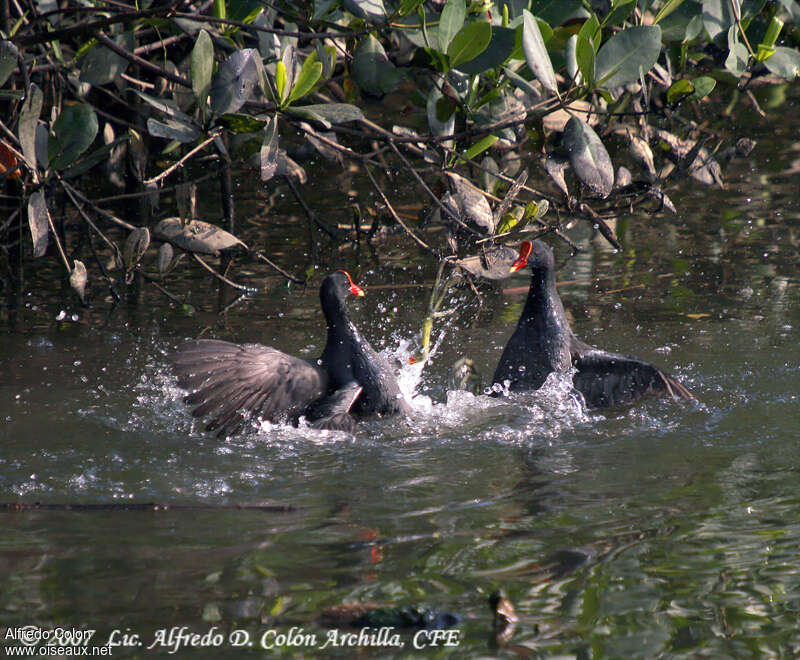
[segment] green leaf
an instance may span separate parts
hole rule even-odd
[[[204,113],[210,91],[214,60],[214,49],[212,40],[206,30],[201,30],[198,34],[191,56],[191,79],[193,92],[198,105]]]
[[[491,26],[491,39],[487,48],[475,58],[467,62],[462,63],[454,67],[460,71],[471,75],[483,73],[488,70],[495,69],[505,63],[510,57],[515,46],[516,30],[511,28],[496,26]]]
[[[472,60],[486,50],[492,38],[492,27],[487,21],[476,21],[463,27],[453,38],[448,47],[447,52],[451,67],[455,67],[462,63]]]
[[[277,127],[278,125],[277,116],[271,117],[264,130],[264,135],[260,152],[260,169],[262,182],[267,181],[273,177],[278,167],[278,136]]]
[[[343,8],[359,18],[361,18],[370,23],[376,24],[385,22],[386,16],[386,10],[382,0],[343,0]]]
[[[666,96],[668,104],[673,105],[679,101],[695,92],[695,87],[691,81],[686,79],[680,79],[682,80],[677,80],[668,88]]]
[[[360,42],[353,56],[352,72],[355,80],[361,90],[366,93],[375,96],[380,96],[394,89],[400,78],[400,74],[387,56],[380,42],[373,35],[369,35]]]
[[[707,76],[700,76],[693,81],[694,87],[694,92],[690,98],[692,100],[699,100],[710,94],[715,87],[716,81],[713,77]]]
[[[418,8],[424,4],[425,0],[402,0],[399,7],[398,12],[400,16],[406,16],[418,10]]]
[[[800,53],[790,47],[775,47],[775,53],[768,59],[765,62],[766,67],[775,75],[786,79],[792,79],[800,74]]]
[[[567,152],[570,164],[580,180],[597,194],[604,198],[610,194],[613,188],[614,180],[614,173],[613,166],[607,151],[596,133],[588,124],[577,117],[573,116],[567,123],[563,135],[563,145]]]
[[[650,71],[656,62],[661,50],[661,29],[657,26],[634,26],[617,33],[603,45],[597,54],[595,62],[595,78],[598,86],[602,86],[608,89],[639,80],[640,76]]]
[[[192,124],[193,120],[190,116],[180,110],[175,102],[167,99],[156,98],[138,90],[134,90],[137,95],[150,105],[169,117],[183,123]]]
[[[84,104],[65,107],[53,125],[53,132],[48,141],[48,150],[49,164],[52,169],[60,170],[66,167],[76,160],[92,143],[98,131],[98,124],[97,117],[92,108]]]
[[[43,92],[35,83],[31,83],[22,106],[18,123],[18,135],[23,155],[31,168],[35,170],[37,166],[37,159],[35,145],[36,132],[43,102]]]
[[[702,0],[704,26],[712,40],[735,25],[736,15],[732,6],[736,5],[736,10],[740,15],[741,11],[741,4],[739,0]]]
[[[225,0],[213,0],[213,14],[216,18],[220,19],[224,19],[227,17],[226,6]]]
[[[524,216],[524,211],[523,207],[517,205],[511,209],[504,216],[497,227],[496,234],[500,235],[508,232],[518,225]]]
[[[455,125],[455,118],[454,107],[448,104],[448,100],[442,94],[438,87],[434,86],[430,90],[426,105],[426,112],[431,133],[436,136],[445,136],[453,133]],[[449,109],[449,114],[447,111],[441,112]]]
[[[326,128],[330,128],[330,124],[339,124],[351,121],[359,121],[365,118],[361,109],[355,105],[340,103],[325,103],[295,107],[289,108],[289,113],[295,115],[314,120],[326,124]]]
[[[286,97],[286,86],[287,81],[286,68],[283,62],[279,60],[276,64],[275,82],[278,97],[282,102]]]
[[[590,40],[579,34],[577,38],[575,55],[578,67],[581,73],[584,83],[591,88],[594,88],[596,52]]]
[[[183,143],[190,143],[195,141],[201,134],[197,128],[191,125],[171,119],[167,119],[163,122],[150,117],[147,121],[148,132],[155,137],[173,140]]]
[[[479,155],[491,147],[498,139],[498,137],[490,134],[484,137],[465,151],[463,158],[469,160],[474,159]]]
[[[283,45],[283,50],[281,54],[280,61],[283,65],[284,69],[285,81],[283,91],[280,97],[280,103],[283,104],[287,99],[290,92],[294,85],[294,81],[296,72],[296,47],[291,43]]]
[[[655,17],[653,20],[653,24],[657,24],[668,16],[685,2],[685,0],[666,0],[657,12]]]
[[[81,60],[79,80],[95,86],[99,86],[113,81],[118,75],[126,70],[129,64],[128,60],[96,42]],[[135,38],[132,30],[119,35],[115,40],[117,44],[129,51],[135,49]]]
[[[228,6],[230,19],[250,24],[261,14],[264,8],[263,3],[258,0],[229,0]]]
[[[29,199],[27,211],[33,246],[33,257],[36,258],[43,256],[46,252],[49,240],[50,223],[51,221],[44,190],[40,189],[33,193]]]
[[[315,53],[312,53],[304,63],[287,100],[288,105],[309,93],[322,76],[323,66],[321,62],[317,61]]]
[[[128,140],[128,136],[124,135],[110,143],[100,147],[83,157],[64,171],[62,176],[67,179],[75,177],[85,173],[97,165],[106,160],[113,149],[118,145]]]
[[[588,40],[592,45],[595,52],[599,49],[602,38],[602,32],[599,21],[593,13],[583,24],[578,33],[578,37]]]
[[[438,30],[439,48],[442,52],[447,52],[451,41],[462,28],[466,17],[466,5],[465,0],[448,0],[441,13]]]
[[[725,62],[726,69],[738,77],[744,74],[747,68],[749,57],[748,49],[739,41],[737,26],[733,25],[728,29],[728,40],[729,52]]]
[[[613,27],[622,26],[636,7],[636,0],[623,0],[622,2],[616,3],[612,3],[612,9],[604,18],[602,22],[602,26],[607,27]]]
[[[557,93],[557,85],[554,70],[548,53],[536,18],[529,11],[523,10],[523,26],[522,39],[523,49],[528,67],[545,88],[553,93]]]
[[[0,86],[3,85],[17,66],[19,50],[11,41],[5,40],[0,40]]]
[[[220,65],[217,73],[213,79],[210,93],[212,109],[216,115],[226,114],[238,111],[250,97],[258,81],[258,66],[255,59],[259,57],[257,50],[252,48],[235,51]]]

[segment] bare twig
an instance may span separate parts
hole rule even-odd
[[[157,282],[155,277],[146,273],[141,268],[136,271],[159,291],[173,302],[177,304],[183,304],[184,300],[181,299],[167,290]]]
[[[211,133],[208,138],[191,150],[178,161],[155,177],[143,182],[146,185],[158,182],[169,175],[174,171],[180,167],[190,158],[196,153],[204,148],[221,134],[221,130],[218,129]]]
[[[295,277],[266,257],[261,251],[254,253],[257,258],[265,263],[271,267],[287,279],[294,283],[299,284],[305,284],[305,281]]]
[[[314,213],[306,203],[292,178],[288,175],[284,175],[284,179],[295,197],[303,209],[309,219],[321,229],[330,237],[334,239],[338,238],[337,233],[319,220]]]
[[[581,203],[578,208],[579,211],[587,216],[592,222],[596,224],[600,232],[615,249],[622,251],[622,246],[618,241],[613,231],[603,219],[590,207],[586,203]]]
[[[415,234],[402,220],[395,211],[390,202],[377,182],[369,168],[365,165],[365,169],[373,186],[380,196],[393,218],[416,243],[430,252],[440,260],[442,256],[433,248]]]
[[[185,87],[191,88],[191,81],[177,74],[172,73],[167,70],[157,66],[120,46],[101,31],[97,31],[96,36],[97,40],[113,52],[144,69],[173,82]]]
[[[445,205],[440,200],[427,185],[410,163],[406,157],[401,153],[393,141],[390,140],[389,143],[397,156],[402,160],[404,164],[423,189],[440,209],[445,217],[452,219],[457,224],[473,235],[481,235],[477,231],[468,226],[459,218]]]
[[[90,227],[94,230],[114,253],[121,262],[122,260],[118,247],[104,235],[94,223],[79,203],[75,195],[75,190],[59,176],[58,177],[59,181],[75,207],[79,213]]]
[[[238,284],[229,279],[215,270],[209,265],[196,253],[191,253],[192,257],[204,268],[210,272],[211,274],[224,283],[238,290],[245,291],[253,291],[253,288]]]

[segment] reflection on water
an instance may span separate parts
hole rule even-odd
[[[524,295],[487,289],[483,308],[458,291],[450,302],[457,312],[438,326],[432,363],[403,366],[402,388],[414,393],[415,416],[408,420],[368,420],[352,435],[269,425],[247,435],[218,440],[190,417],[165,363],[164,353],[182,337],[200,335],[266,343],[299,355],[317,355],[324,340],[316,292],[275,287],[216,317],[212,290],[205,280],[194,284],[197,315],[187,316],[157,299],[129,308],[61,311],[62,301],[36,293],[15,313],[4,310],[2,347],[0,490],[3,502],[261,503],[282,505],[283,510],[51,511],[2,512],[0,624],[95,627],[106,636],[116,628],[147,636],[166,626],[262,632],[299,626],[326,635],[320,612],[346,601],[429,607],[461,615],[459,657],[787,657],[798,657],[800,506],[797,485],[800,373],[800,290],[797,276],[799,223],[794,180],[771,174],[764,164],[765,180],[736,171],[726,192],[692,186],[670,193],[684,216],[666,232],[664,217],[624,219],[617,227],[626,250],[618,255],[596,247],[584,226],[573,237],[589,249],[562,267],[560,291],[577,334],[592,344],[652,361],[679,376],[701,399],[696,403],[649,400],[635,408],[587,413],[571,398],[569,383],[556,378],[541,392],[496,398],[448,390],[453,363],[468,356],[486,382],[519,314]],[[343,258],[369,293],[353,306],[353,316],[376,346],[405,365],[426,308],[432,272],[395,267],[362,255],[361,269],[351,267],[349,252]],[[502,586],[521,619],[506,647],[491,652],[489,594]],[[526,285],[522,276],[504,283],[505,289]],[[394,657],[394,652],[375,650],[366,657]],[[353,657],[341,649],[318,655]]]

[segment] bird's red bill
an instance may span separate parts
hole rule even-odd
[[[510,268],[510,272],[515,272],[525,267],[532,250],[532,242],[526,240],[521,243],[519,256],[517,260],[513,262]]]
[[[361,297],[361,296],[365,296],[364,290],[353,282],[352,278],[348,272],[343,270],[338,271],[342,273],[347,277],[350,286],[349,290],[351,294]]]

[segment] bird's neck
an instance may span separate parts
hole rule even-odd
[[[521,323],[545,324],[560,332],[569,332],[569,327],[564,308],[556,287],[555,273],[550,270],[542,271],[533,271],[528,297],[521,318]]]
[[[339,342],[345,339],[357,340],[360,339],[360,334],[350,318],[347,310],[344,304],[338,300],[333,300],[322,306],[326,320],[328,335],[328,341],[329,345],[333,342]]]

